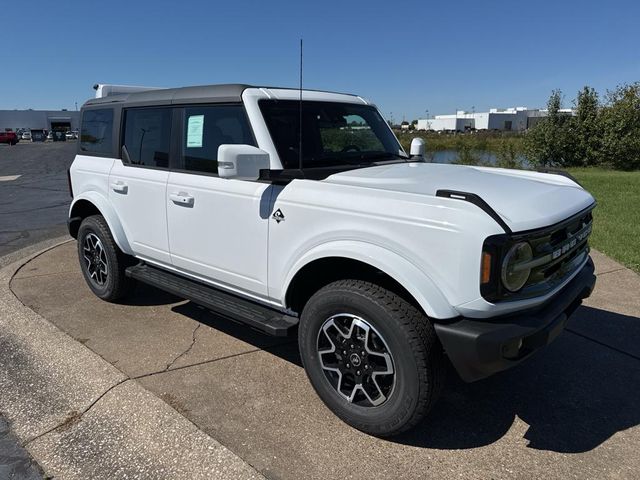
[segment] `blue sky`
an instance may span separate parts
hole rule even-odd
[[[92,96],[91,86],[96,82],[164,86],[179,86],[233,82],[296,87],[298,75],[298,41],[302,35],[305,45],[305,87],[357,93],[375,101],[385,116],[410,120],[426,114],[451,113],[457,108],[480,111],[493,106],[543,106],[552,88],[562,88],[568,105],[585,83],[602,92],[621,83],[640,81],[640,1],[465,1],[449,2],[409,1],[240,1],[108,1],[77,1],[12,3],[15,16],[8,18],[4,4],[0,36],[4,59],[0,65],[0,109],[29,108],[73,108]]]

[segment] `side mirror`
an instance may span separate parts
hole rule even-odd
[[[418,161],[425,161],[424,155],[425,153],[425,141],[421,138],[417,137],[412,139],[410,150],[410,155],[411,159]]]
[[[219,146],[218,151],[218,175],[222,178],[234,178],[246,180],[258,180],[261,169],[270,169],[270,158],[268,153],[260,149],[253,146],[240,144],[224,144]]]

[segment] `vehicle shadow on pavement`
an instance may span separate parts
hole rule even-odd
[[[154,306],[169,305],[181,301],[183,299],[141,282],[135,282],[133,292],[115,303],[130,306]]]
[[[267,334],[243,324],[221,316],[193,302],[189,301],[187,302],[173,306],[170,310],[195,320],[201,324],[242,341],[259,349],[263,349],[275,354],[286,360],[295,364],[301,367],[302,365],[297,355],[297,331],[293,332],[287,337],[275,337]],[[280,350],[274,351],[274,347],[284,347],[289,345],[293,346],[294,352],[285,352]]]
[[[469,384],[462,382],[450,367],[447,384],[442,396],[425,421],[415,429],[391,440],[408,445],[439,449],[467,449],[488,445],[500,439],[512,426],[517,417],[528,425],[524,438],[530,448],[566,453],[588,452],[600,445],[616,433],[640,424],[640,410],[637,406],[637,400],[640,396],[640,359],[632,354],[610,348],[587,337],[573,332],[570,327],[555,342],[523,364],[484,380]],[[573,324],[579,325],[582,318],[602,318],[599,328],[608,339],[640,327],[640,318],[623,315],[582,306],[575,316]]]

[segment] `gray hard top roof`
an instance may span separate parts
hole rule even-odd
[[[84,106],[99,105],[115,103],[138,104],[144,104],[148,105],[159,104],[176,104],[210,102],[240,102],[242,93],[246,88],[250,88],[250,85],[240,84],[221,84],[217,85],[195,86],[186,87],[148,90],[144,91],[111,95],[104,97],[91,99],[85,102]]]
[[[216,85],[192,86],[187,87],[160,89],[155,89],[137,92],[111,95],[105,97],[90,99],[84,103],[83,107],[110,104],[144,105],[190,104],[197,103],[227,103],[242,102],[242,92],[248,88],[278,88],[290,90],[290,87],[260,87],[244,84],[220,84]]]

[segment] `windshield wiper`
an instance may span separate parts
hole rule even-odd
[[[409,161],[409,158],[402,155],[389,152],[378,152],[380,153],[369,154],[371,155],[363,154],[360,156],[361,160],[366,160],[387,159],[391,160],[394,159],[399,159],[405,161]]]
[[[388,162],[396,162],[400,160],[408,163],[410,159],[399,154],[388,152],[379,152],[361,153],[351,153],[345,156],[333,153],[323,155],[304,159],[305,168],[351,166],[364,167],[373,166]]]

